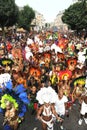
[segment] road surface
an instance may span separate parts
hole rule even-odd
[[[78,122],[80,114],[80,106],[77,101],[76,104],[74,104],[72,108],[69,112],[69,117],[65,117],[64,124],[63,123],[65,130],[87,130],[87,125],[83,122],[84,123],[80,126],[79,127]],[[29,108],[27,112],[25,115],[25,119],[24,120],[20,125],[18,129],[19,130],[42,130],[41,125],[41,124],[36,118],[34,113],[32,116],[31,111]],[[0,114],[0,122],[1,126],[0,124],[0,130],[3,130],[3,124],[2,126],[3,120],[3,116],[4,115]],[[55,123],[54,128],[54,130],[60,130],[59,124],[57,123]]]

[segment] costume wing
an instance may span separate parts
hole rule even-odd
[[[7,73],[3,73],[5,74],[1,74],[0,77],[0,83],[1,89],[0,87],[1,94],[1,98],[0,102],[1,102],[0,108],[2,109],[0,109],[1,111],[5,109],[6,109],[6,101],[8,101],[12,103],[17,110],[18,112],[18,116],[20,117],[24,116],[25,113],[27,109],[26,108],[26,104],[27,106],[30,102],[28,98],[26,90],[22,84],[19,85],[14,88],[13,89],[13,85],[12,83],[11,76]]]

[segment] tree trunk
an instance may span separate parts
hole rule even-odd
[[[2,36],[4,40],[5,38],[5,33],[4,26],[2,26]]]

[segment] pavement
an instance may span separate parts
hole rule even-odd
[[[65,129],[63,130],[87,130],[87,126],[84,121],[81,126],[78,125],[78,121],[80,116],[80,106],[78,102],[76,102],[72,107],[72,108],[73,109],[69,110],[69,117],[65,117],[65,119],[63,125]],[[42,130],[40,121],[36,119],[36,117],[34,113],[32,116],[31,111],[29,108],[27,112],[26,112],[24,121],[20,124],[18,130]],[[3,124],[2,126],[3,120],[3,116],[4,115],[0,114],[0,130],[3,130]],[[54,130],[60,130],[60,126],[59,123],[55,123],[54,126]]]

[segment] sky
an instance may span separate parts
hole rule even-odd
[[[34,9],[32,10],[35,10],[42,14],[43,14],[44,18],[45,18],[46,22],[53,22],[53,21],[56,17],[56,16],[59,12],[64,10],[65,9],[66,9],[71,5],[73,0],[15,0],[15,3],[20,7],[24,7],[22,6],[28,5]]]

